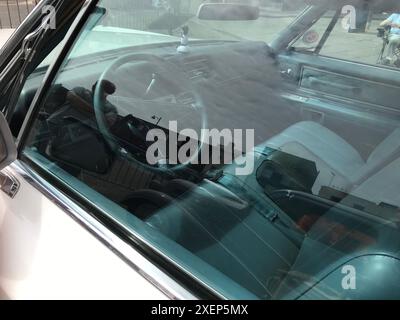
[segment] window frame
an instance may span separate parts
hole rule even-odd
[[[43,179],[60,192],[65,195],[81,208],[104,226],[111,232],[150,262],[164,275],[176,282],[172,285],[181,289],[177,291],[189,292],[194,296],[200,299],[225,299],[224,296],[205,284],[199,279],[192,275],[170,259],[166,255],[162,254],[150,244],[135,236],[132,232],[128,232],[126,228],[123,228],[108,217],[106,212],[102,210],[92,201],[85,198],[75,190],[59,179],[56,178],[54,174],[39,165],[31,159],[23,155],[23,150],[27,142],[37,116],[45,100],[48,90],[57,76],[60,68],[67,57],[70,51],[85,25],[88,18],[96,7],[98,0],[86,0],[75,19],[65,37],[63,47],[49,66],[44,79],[38,89],[28,111],[16,142],[18,151],[18,162],[34,174]],[[132,272],[137,272],[133,267]],[[135,261],[128,261],[133,264]],[[163,288],[168,292],[168,288]]]

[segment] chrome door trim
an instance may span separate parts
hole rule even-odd
[[[19,160],[17,160],[6,169],[11,173],[19,175],[36,189],[40,192],[93,235],[130,266],[137,272],[169,298],[175,300],[185,299],[192,300],[199,299],[163,271],[156,266],[135,249],[112,232],[106,227],[69,198]]]

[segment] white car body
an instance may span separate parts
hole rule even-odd
[[[71,208],[63,207],[59,199],[67,199],[49,186],[47,196],[43,191],[46,187],[46,182],[32,179],[21,163],[17,162],[2,171],[19,182],[19,189],[13,199],[0,191],[0,287],[6,299],[162,299],[185,297],[190,297],[188,293],[179,289],[175,292],[163,290],[174,282],[156,268],[140,254],[117,238],[81,209],[71,203]],[[135,266],[129,265],[125,260],[134,261]],[[60,198],[55,201],[51,194]]]
[[[0,29],[0,49],[6,42],[12,34],[14,31],[14,29]]]

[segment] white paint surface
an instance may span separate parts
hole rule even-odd
[[[165,295],[129,266],[91,234],[42,194],[28,183],[20,176],[15,176],[21,183],[20,190],[13,200],[0,191],[0,286],[8,299],[166,299]]]
[[[0,49],[6,42],[11,35],[14,31],[14,29],[0,29]]]

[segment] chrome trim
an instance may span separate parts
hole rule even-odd
[[[174,300],[181,299],[195,300],[199,299],[195,296],[147,259],[130,245],[113,233],[105,226],[84,210],[72,200],[41,177],[18,159],[6,169],[10,172],[19,175],[35,188],[42,193],[51,201],[60,208],[73,219],[79,223],[87,230],[117,255],[123,259],[130,266],[169,298]]]

